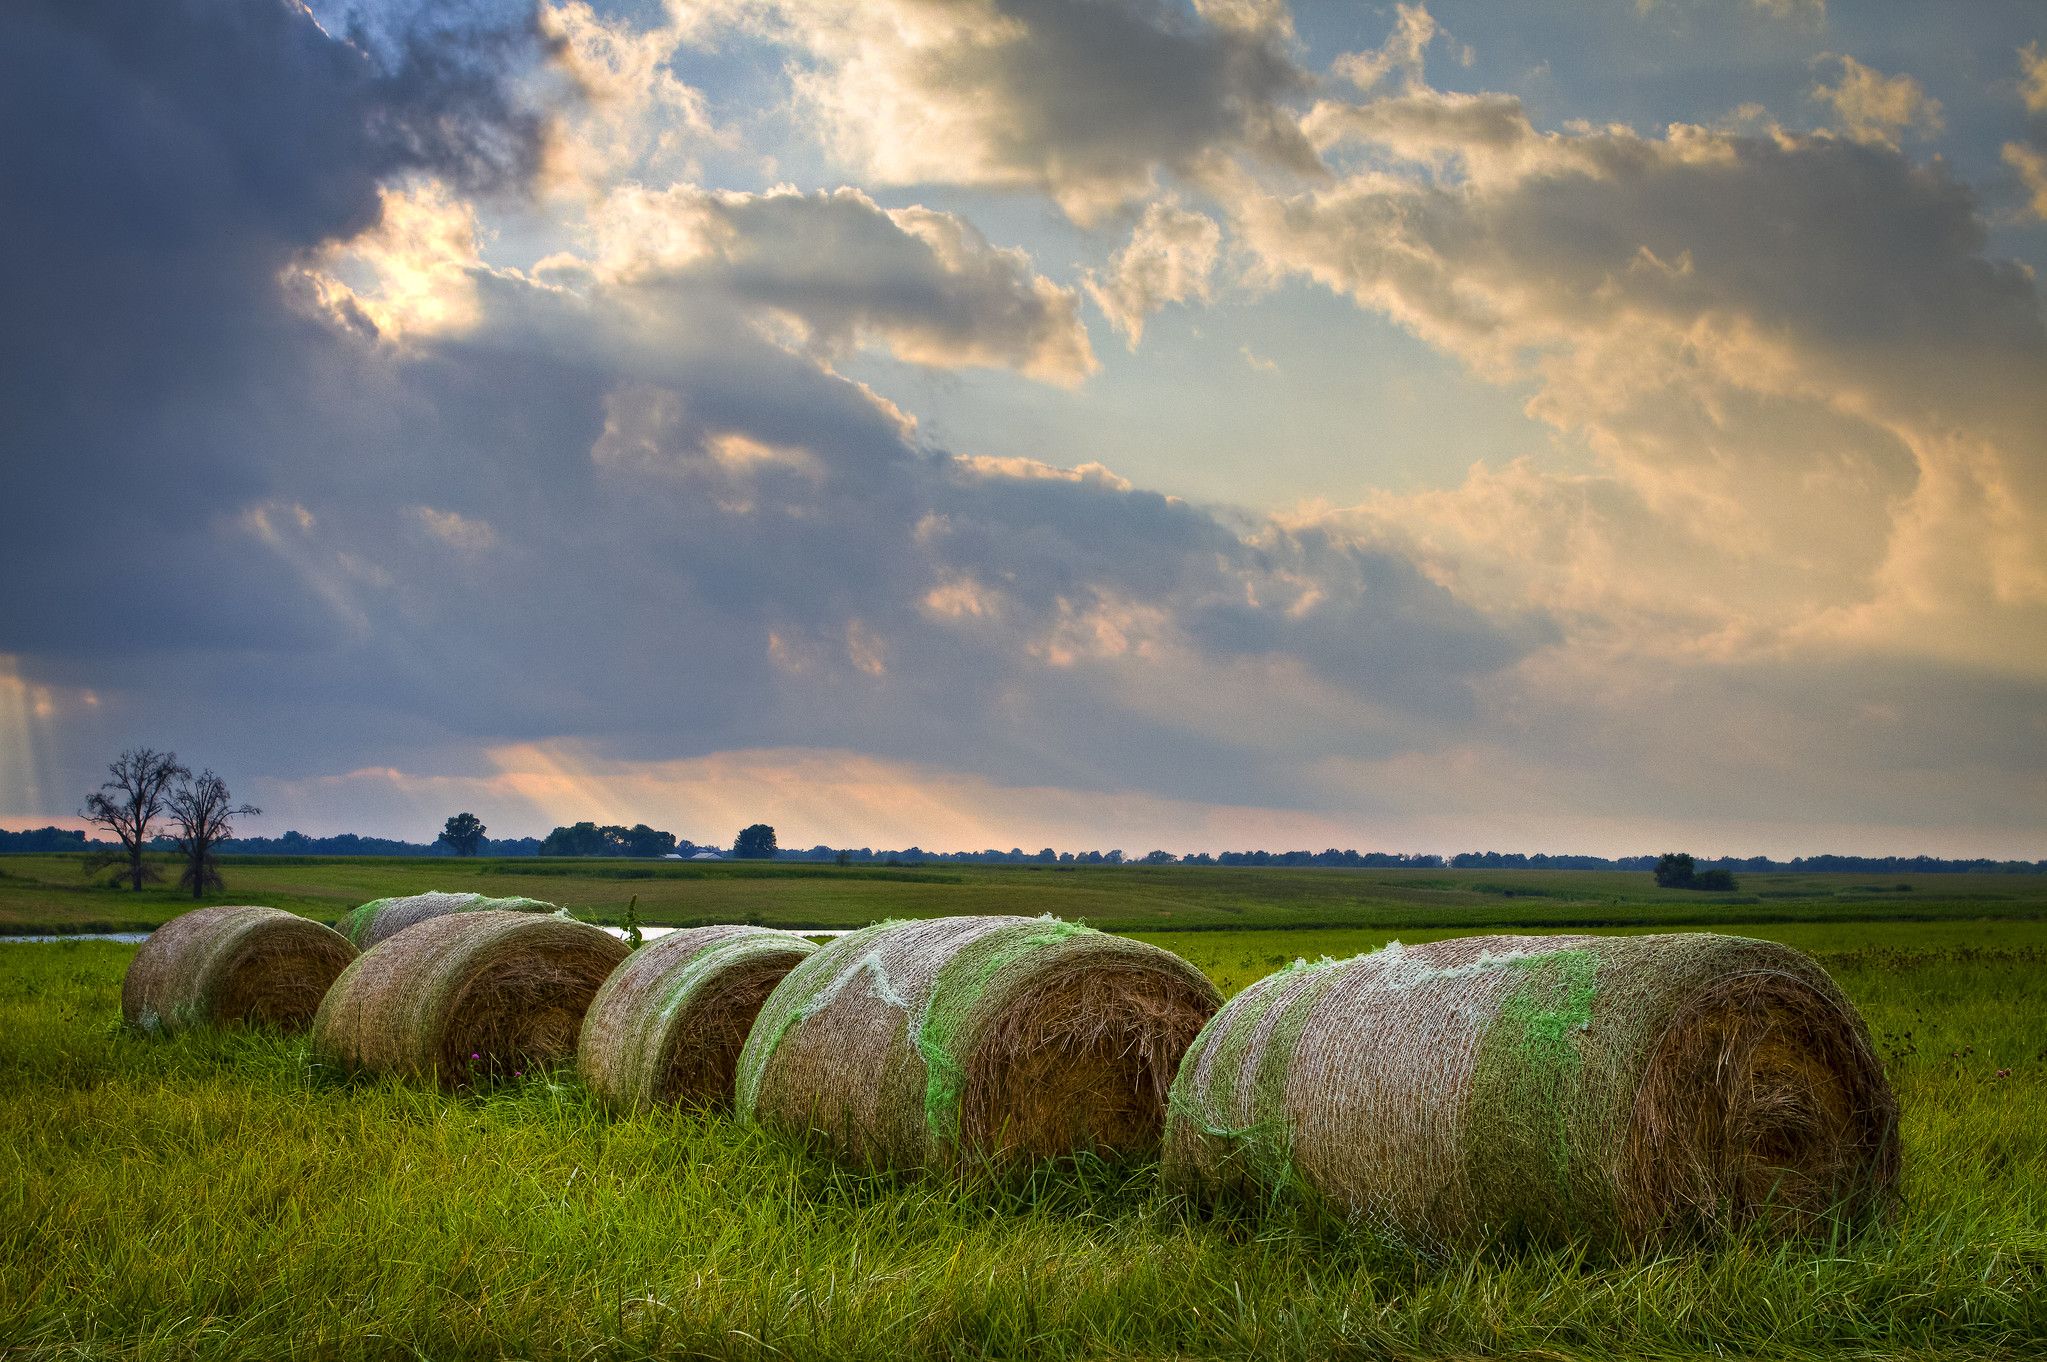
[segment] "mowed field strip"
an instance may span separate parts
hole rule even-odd
[[[275,906],[331,923],[368,899],[443,890],[545,899],[593,921],[616,923],[634,897],[643,923],[686,926],[739,922],[788,927],[849,928],[885,919],[980,914],[1051,915],[1116,931],[1285,929],[1343,927],[1482,932],[1518,927],[1662,927],[2047,918],[2047,875],[1989,874],[1898,875],[1765,873],[1741,876],[1737,893],[1660,889],[1646,872],[1524,870],[1354,870],[1327,868],[941,865],[840,867],[800,862],[733,862],[711,865],[605,860],[224,857],[226,892],[207,900]],[[149,929],[194,904],[163,884],[135,893],[86,878],[76,856],[0,856],[0,933]]]

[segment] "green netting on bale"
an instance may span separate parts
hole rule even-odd
[[[735,1114],[744,1122],[752,1122],[767,1065],[793,1027],[828,1006],[857,976],[870,975],[890,1003],[905,1007],[889,987],[886,970],[868,948],[873,939],[898,924],[892,918],[836,939],[795,967],[764,1004],[741,1055],[735,1079]]]
[[[924,1119],[928,1139],[936,1145],[950,1146],[958,1139],[961,1097],[966,1087],[966,1058],[956,1047],[986,998],[991,984],[1007,969],[1032,952],[1087,934],[1102,935],[1082,925],[1068,923],[1046,916],[1034,922],[997,931],[965,943],[942,968],[910,1030],[911,1043],[926,1064]]]
[[[1284,1113],[1285,1058],[1291,1055],[1314,1008],[1339,975],[1340,963],[1326,957],[1313,963],[1297,958],[1290,966],[1248,987],[1203,1028],[1183,1059],[1169,1098],[1169,1125],[1212,1144],[1210,1156],[1219,1166],[1234,1163],[1245,1167],[1218,1172],[1218,1181],[1277,1189],[1293,1183],[1292,1133]]]
[[[1166,1143],[1167,1177],[1209,1195],[1242,1188],[1304,1188],[1348,1218],[1369,1221],[1420,1247],[1507,1233],[1637,1240],[1755,1223],[1808,1224],[1843,1207],[1858,1214],[1884,1201],[1896,1180],[1895,1106],[1858,1015],[1818,966],[1783,945],[1699,933],[1647,937],[1473,938],[1385,949],[1340,964],[1298,965],[1247,990],[1217,1015],[1190,1051],[1175,1085]]]
[[[764,994],[817,946],[799,936],[758,926],[717,926],[678,932],[642,947],[604,983],[585,1018],[578,1046],[578,1069],[586,1085],[615,1110],[635,1110],[675,1100],[720,1103],[731,1100],[729,1058],[748,1033]]]
[[[432,891],[427,893],[382,898],[365,903],[352,910],[344,920],[343,933],[358,949],[366,950],[406,927],[429,918],[457,912],[502,911],[538,913],[561,912],[555,905],[524,897],[491,898],[477,893]]]
[[[1166,951],[1053,919],[965,917],[880,924],[831,943],[792,970],[762,1009],[740,1058],[734,1103],[742,1121],[766,1121],[824,1137],[849,1156],[896,1166],[950,1166],[992,1153],[991,1138],[1019,1150],[1066,1136],[1049,1134],[1040,1114],[1006,1104],[1011,1062],[1054,1066],[1049,1076],[1078,1078],[1103,1056],[1101,1037],[1132,1027],[1131,1056],[1170,1044],[1173,1060],[1220,1000],[1200,972]],[[1122,1131],[1138,1098],[1117,1087],[1104,1101],[1070,1116],[1079,1127],[1118,1111]],[[1165,1062],[1149,1118],[1154,1139],[1171,1061]],[[977,1127],[972,1111],[996,1123],[994,1134]],[[1158,992],[1150,1003],[1133,1001],[1144,988]]]

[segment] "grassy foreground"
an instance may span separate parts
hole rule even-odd
[[[1006,1191],[856,1175],[715,1118],[671,1113],[611,1121],[570,1084],[538,1080],[463,1099],[390,1085],[340,1087],[311,1070],[298,1040],[219,1032],[150,1043],[117,1030],[119,979],[134,948],[105,942],[0,946],[0,1356],[21,1357],[1071,1358],[1440,1356],[1581,1357],[2036,1357],[2047,1347],[2047,972],[2037,939],[1945,942],[1910,928],[1887,944],[1873,928],[1826,958],[1882,1039],[1904,1106],[1907,1167],[1903,1212],[1892,1226],[1849,1243],[1733,1246],[1615,1262],[1561,1250],[1494,1250],[1444,1262],[1422,1262],[1363,1236],[1204,1218],[1161,1191],[1152,1164],[1069,1163]],[[1175,936],[1233,988],[1236,951],[1257,962],[1272,942],[1205,933]]]

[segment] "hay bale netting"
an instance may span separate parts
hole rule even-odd
[[[1052,1156],[1084,1148],[1114,1153],[1156,1147],[1167,1093],[1182,1052],[1222,1001],[1214,986],[1192,964],[1156,947],[1049,919],[957,917],[881,924],[831,942],[793,969],[764,1004],[739,1060],[734,1106],[740,1119],[815,1138],[849,1159],[875,1166],[940,1168]]]
[[[1857,1011],[1818,964],[1783,944],[1705,934],[1624,937],[1480,937],[1385,949],[1344,962],[1302,963],[1251,986],[1220,1012],[1187,1053],[1174,1087],[1164,1154],[1167,1180],[1206,1195],[1251,1189],[1304,1189],[1345,1216],[1370,1221],[1421,1248],[1473,1241],[1491,1235],[1588,1236],[1642,1245],[1751,1227],[1803,1230],[1838,1212],[1854,1217],[1888,1206],[1901,1171],[1897,1104]]]
[[[597,927],[558,916],[502,911],[453,913],[419,922],[365,952],[334,982],[315,1019],[310,1043],[317,1057],[348,1072],[384,1073],[437,1081],[448,1088],[571,1060],[585,1012],[605,979],[628,955],[626,944]]]
[[[606,980],[585,1016],[577,1049],[577,1071],[588,1088],[615,1111],[634,1111],[676,1102],[729,1107],[738,1055],[765,1000],[791,969],[819,948],[800,936],[757,926],[713,926],[672,933],[644,945]]]
[[[363,952],[420,921],[455,913],[479,911],[501,911],[550,914],[559,911],[556,905],[522,897],[491,898],[475,893],[430,892],[416,895],[378,899],[356,907],[337,927]]]
[[[262,906],[215,906],[186,912],[153,931],[130,962],[122,987],[122,1011],[128,1024],[147,1031],[172,1031],[199,1024],[267,1024],[296,1032],[310,1024],[326,992],[359,953],[343,936],[324,925],[284,911]]]

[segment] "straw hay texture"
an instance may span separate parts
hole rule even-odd
[[[453,913],[480,911],[505,911],[535,913],[552,913],[558,911],[555,905],[523,897],[491,898],[475,893],[428,892],[416,895],[378,899],[355,908],[339,926],[359,950],[366,951],[393,935],[418,922]]]
[[[604,982],[585,1017],[577,1050],[577,1070],[586,1086],[613,1111],[630,1112],[678,1102],[717,1107],[730,1106],[738,1055],[763,1003],[788,972],[818,947],[798,936],[762,927],[714,926],[667,934],[640,948]]]
[[[1836,1210],[1852,1217],[1887,1207],[1901,1171],[1896,1102],[1858,1013],[1821,967],[1783,944],[1704,934],[1628,937],[1478,937],[1386,949],[1348,961],[1300,964],[1251,986],[1217,1016],[1189,1051],[1174,1085],[1164,1155],[1168,1180],[1206,1194],[1296,1188],[1425,1249],[1485,1237],[1574,1235],[1639,1244],[1711,1236],[1746,1227],[1802,1231]]]
[[[572,1059],[583,1016],[603,981],[629,953],[625,944],[597,927],[558,916],[485,910],[428,918],[363,953],[334,984],[315,1018],[311,1040],[314,1054],[348,1072],[382,1073],[432,1080],[450,1088]]]
[[[1046,918],[957,917],[877,925],[832,942],[794,968],[764,1005],[740,1058],[734,1103],[739,1118],[815,1138],[856,1163],[903,1168],[1006,1164],[1089,1148],[1107,1152],[1155,1148],[1171,1079],[1182,1053],[1222,1000],[1199,970],[1168,951]]]
[[[157,928],[140,947],[123,978],[122,1003],[126,1023],[149,1032],[173,1031],[200,1024],[268,1024],[293,1032],[306,1028],[329,988],[358,953],[342,935],[319,923],[276,909],[257,906],[217,906],[188,911]]]

